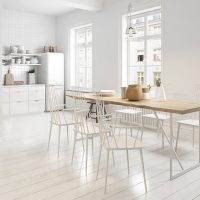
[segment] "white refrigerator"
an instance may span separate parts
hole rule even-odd
[[[41,55],[40,61],[42,65],[41,67],[38,67],[37,72],[38,83],[41,84],[45,84],[46,86],[46,92],[45,109],[46,111],[50,111],[48,98],[49,93],[49,89],[52,85],[56,87],[58,89],[59,101],[60,105],[64,104],[64,54],[60,53],[45,53]]]

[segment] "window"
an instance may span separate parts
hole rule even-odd
[[[154,81],[154,87],[156,84],[157,80],[161,79],[161,72],[155,72],[153,73]]]
[[[160,78],[161,72],[161,61],[162,57],[161,50],[161,16],[160,9],[156,8],[149,11],[144,11],[132,16],[132,23],[136,29],[136,33],[133,38],[128,39],[125,33],[125,30],[127,26],[127,16],[123,16],[123,30],[122,28],[123,33],[122,54],[122,85],[125,85],[133,83],[137,83],[141,84],[155,86],[155,79]]]
[[[84,26],[71,29],[70,34],[70,87],[78,87],[87,89],[91,89],[92,87],[92,25],[86,25],[88,26]]]
[[[139,84],[143,85],[144,83],[144,72],[137,72],[137,80]]]

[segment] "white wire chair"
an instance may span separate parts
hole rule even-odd
[[[58,155],[59,157],[60,147],[60,143],[61,129],[62,127],[66,127],[67,129],[67,137],[69,137],[69,126],[72,126],[76,124],[75,121],[73,113],[74,112],[70,109],[64,109],[65,105],[60,105],[59,100],[58,91],[56,87],[57,86],[51,86],[49,90],[49,99],[50,115],[51,116],[50,123],[50,127],[48,145],[48,149],[49,149],[51,137],[53,125],[58,127]],[[71,113],[71,117],[67,117],[65,111],[72,111]],[[69,138],[68,139],[69,141]]]
[[[176,144],[175,148],[176,152],[178,148],[179,136],[180,138],[181,127],[185,126],[186,127],[191,127],[192,129],[192,144],[194,148],[195,142],[195,129],[198,128],[199,128],[199,121],[197,113],[194,113],[186,115],[185,119],[178,120],[177,123],[178,124],[177,133]],[[192,99],[193,100],[197,102],[199,102],[200,100],[200,84],[197,84],[196,87],[194,87],[193,95],[192,95],[194,99]],[[183,95],[179,94],[180,95],[176,95],[180,98],[181,95],[181,99],[186,101],[190,100],[191,102],[191,97],[189,99],[188,96]]]
[[[89,111],[89,109],[82,110],[80,109],[75,111],[75,119],[76,125],[74,129],[75,134],[73,150],[72,157],[72,163],[74,157],[76,142],[78,141],[77,137],[80,133],[83,146],[83,150],[85,151],[85,168],[86,174],[87,176],[88,151],[88,142],[90,138],[92,142],[92,154],[93,152],[94,144],[93,146],[94,137],[100,136],[99,135],[99,128],[97,124],[95,122],[87,120],[86,117]],[[85,148],[84,145],[84,139],[85,141]],[[86,147],[86,151],[85,149]]]
[[[143,156],[143,147],[139,140],[137,140],[139,132],[138,130],[136,137],[132,137],[127,134],[127,130],[125,135],[120,134],[116,134],[116,128],[113,129],[111,121],[112,121],[112,115],[104,115],[102,111],[104,106],[104,103],[102,98],[100,94],[98,95],[97,93],[97,100],[96,102],[97,106],[97,110],[99,122],[100,136],[101,141],[100,146],[98,163],[97,168],[97,173],[96,178],[98,178],[99,168],[101,158],[102,146],[107,152],[107,158],[106,171],[105,178],[104,193],[106,193],[107,184],[108,170],[109,159],[110,151],[117,151],[121,150],[126,152],[127,160],[128,172],[129,174],[129,150],[139,150],[140,152],[143,176],[144,180],[145,190],[147,193],[147,188],[146,181],[144,165]]]
[[[156,122],[156,127],[158,134],[161,134],[162,138],[162,146],[164,149],[164,134],[162,129],[160,125],[159,126],[159,121],[158,121],[159,119],[161,122],[162,126],[164,126],[164,123],[168,121],[170,118],[171,117],[167,114],[162,112],[157,113],[158,117],[158,120],[157,120],[157,118],[154,113],[151,112],[153,111],[145,110],[146,113],[142,116],[144,120],[144,124],[146,124],[150,122],[152,123],[150,124],[155,124]]]
[[[92,144],[92,152],[93,154],[94,144],[94,137],[98,137],[99,135],[99,127],[97,123],[96,123],[92,120],[87,118],[89,111],[89,109],[87,101],[85,98],[85,93],[84,93],[80,91],[77,91],[74,93],[75,111],[74,115],[75,119],[76,125],[74,128],[74,142],[72,156],[72,162],[73,162],[75,151],[77,141],[81,140],[82,142],[83,150],[86,154],[85,155],[85,167],[86,174],[87,176],[87,171],[88,153],[88,141],[91,140]],[[80,137],[82,138],[78,138],[78,135],[82,136]],[[84,142],[85,140],[85,144],[84,146]]]

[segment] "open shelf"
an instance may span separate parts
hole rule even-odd
[[[19,54],[11,53],[6,55],[6,56],[17,57],[24,57],[22,56],[33,57],[34,56],[39,57],[42,55],[40,54],[21,54],[17,53]]]
[[[6,66],[41,66],[41,64],[9,64],[7,65],[3,65]]]

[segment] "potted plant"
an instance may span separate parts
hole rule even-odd
[[[162,101],[166,101],[166,96],[164,88],[162,87],[162,83],[160,78],[156,80],[155,96],[155,98]]]
[[[35,69],[32,69],[28,71],[28,84],[35,84],[36,83],[35,78]]]

